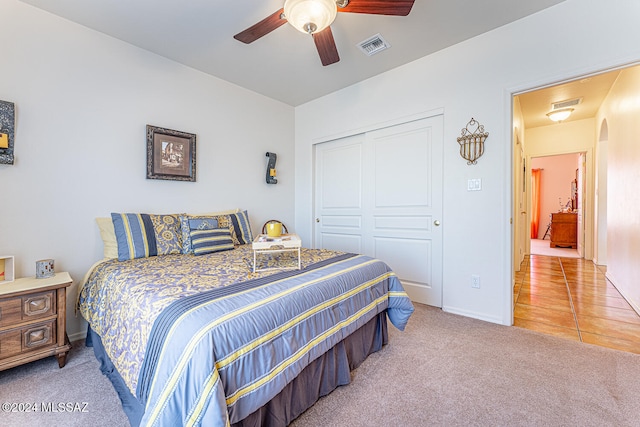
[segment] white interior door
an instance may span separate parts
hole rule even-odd
[[[315,239],[315,247],[354,253],[364,253],[363,236],[363,177],[364,134],[361,134],[325,143],[316,146],[315,195],[316,216]]]
[[[440,307],[442,303],[442,233],[440,225],[442,213],[442,116],[436,116],[316,145],[316,224],[315,237],[316,247],[367,254],[385,261],[397,274],[410,297],[415,301]]]

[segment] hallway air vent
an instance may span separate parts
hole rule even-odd
[[[583,98],[574,98],[576,99],[572,99],[554,103],[552,103],[552,111],[572,107],[581,103]]]
[[[357,45],[367,56],[371,56],[381,51],[391,47],[389,43],[385,40],[384,40],[380,34],[377,34],[373,36],[357,44]]]

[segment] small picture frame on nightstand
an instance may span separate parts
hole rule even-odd
[[[14,280],[14,256],[0,256],[0,284],[4,283],[13,282]]]

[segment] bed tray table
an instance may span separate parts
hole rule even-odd
[[[279,237],[270,237],[265,234],[259,234],[252,243],[253,255],[253,272],[275,269],[281,269],[296,268],[294,267],[273,267],[257,269],[257,259],[259,254],[270,254],[288,252],[297,252],[297,256],[298,260],[297,265],[297,269],[301,268],[300,252],[301,244],[301,238],[296,234],[283,234]]]

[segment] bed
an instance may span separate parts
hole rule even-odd
[[[402,331],[414,309],[396,276],[384,262],[367,256],[324,250],[301,249],[301,269],[279,269],[253,273],[251,244],[234,242],[230,248],[198,255],[191,253],[168,253],[161,256],[143,256],[130,259],[106,259],[92,268],[79,292],[78,309],[89,324],[86,344],[93,346],[102,370],[112,381],[132,425],[285,426],[316,402],[318,398],[350,382],[350,371],[387,342],[387,319]],[[286,253],[264,262],[286,263]]]

